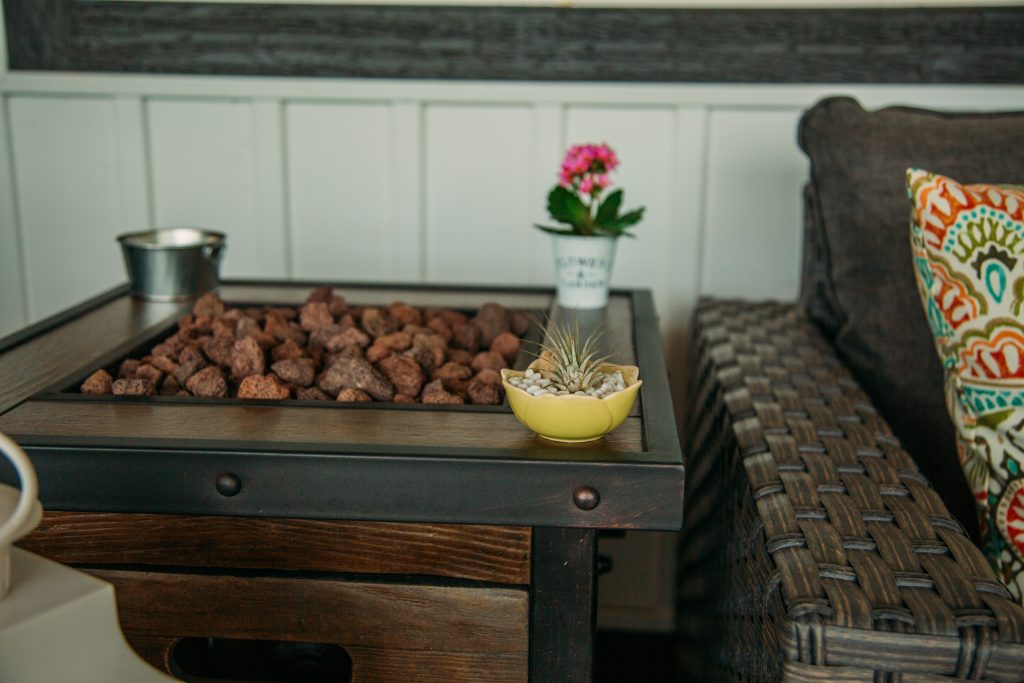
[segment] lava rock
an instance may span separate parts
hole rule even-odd
[[[133,378],[149,380],[155,387],[159,385],[163,378],[165,373],[159,369],[147,363],[143,363],[137,370]]]
[[[155,386],[149,379],[135,378],[129,379],[119,379],[113,382],[112,387],[112,394],[119,396],[151,396],[156,394]]]
[[[402,326],[398,319],[393,316],[389,313],[378,308],[365,308],[362,313],[361,322],[363,329],[375,339],[399,331]]]
[[[283,400],[289,398],[291,392],[285,387],[280,385],[276,380],[269,376],[257,375],[249,375],[243,379],[239,387],[238,398],[245,399],[272,400]]]
[[[313,383],[315,375],[315,366],[312,359],[292,359],[290,360],[282,360],[274,363],[271,368],[283,381],[302,387],[308,387]]]
[[[375,399],[379,401],[390,401],[395,392],[393,385],[375,368],[365,358],[349,357],[343,357],[338,358],[322,375],[318,383],[319,388],[331,395],[336,395],[344,388],[351,388],[362,389]]]
[[[395,302],[389,308],[389,313],[400,322],[403,326],[411,324],[416,325],[422,325],[423,319],[421,312],[417,309],[402,302]]]
[[[428,350],[433,356],[433,367],[439,367],[445,362],[447,349],[447,344],[443,336],[434,333],[418,333],[413,336],[413,348],[423,348]]]
[[[503,332],[496,336],[493,340],[490,346],[491,351],[497,353],[501,356],[509,363],[513,363],[518,355],[521,347],[519,338],[510,332]]]
[[[129,379],[134,377],[138,369],[141,365],[141,361],[136,359],[126,359],[120,364],[118,372],[118,379]]]
[[[414,360],[406,356],[392,355],[379,362],[378,367],[384,375],[394,386],[397,392],[403,394],[411,396],[418,396],[427,378],[420,365]]]
[[[434,353],[428,348],[424,346],[414,346],[402,354],[412,359],[419,364],[426,374],[430,375],[437,366],[436,357]]]
[[[473,378],[474,381],[481,382],[487,384],[495,385],[501,387],[502,385],[502,380],[500,372],[492,368],[484,368],[477,373]]]
[[[173,371],[179,367],[177,363],[168,356],[162,356],[154,355],[149,362],[152,366],[167,374],[173,373]]]
[[[314,401],[330,401],[332,398],[317,387],[310,387],[308,388],[301,388],[297,390],[295,396],[297,400]]]
[[[313,302],[328,303],[333,299],[333,290],[331,286],[327,285],[323,285],[313,290],[306,299],[307,303]]]
[[[351,346],[356,346],[360,348],[366,348],[370,343],[370,337],[364,332],[355,326],[343,329],[340,329],[323,341],[323,345],[325,349],[331,352],[336,352]]]
[[[469,383],[467,391],[468,396],[471,403],[477,405],[498,405],[502,403],[502,398],[499,386],[479,381],[473,381]]]
[[[80,388],[81,393],[85,394],[100,395],[112,394],[112,390],[113,378],[106,370],[100,369],[90,375],[83,383]]]
[[[217,366],[208,366],[189,377],[186,386],[193,395],[203,397],[215,397],[222,398],[227,396],[228,390],[227,384],[223,370]]]
[[[234,339],[225,337],[209,337],[203,339],[201,343],[201,348],[204,355],[213,363],[219,366],[226,368],[230,368],[234,344]],[[184,367],[186,364],[179,355],[179,363]],[[179,382],[181,378],[179,375]]]
[[[224,303],[215,292],[210,292],[201,296],[195,303],[192,310],[193,315],[197,318],[204,317],[217,317],[224,313],[225,307]]]
[[[292,360],[304,357],[305,353],[301,346],[295,340],[290,339],[275,347],[271,352],[271,356],[274,361]]]
[[[357,402],[361,403],[368,402],[372,402],[372,397],[363,390],[349,387],[341,390],[338,395],[336,400],[339,402],[353,403]]]
[[[474,354],[479,351],[482,343],[482,334],[477,326],[468,323],[464,323],[455,327],[451,342],[453,346]]]
[[[184,385],[190,377],[200,370],[204,368],[207,364],[205,359],[198,349],[192,346],[186,346],[181,352],[178,357],[179,366],[172,373],[180,384]],[[211,346],[216,343],[219,347],[225,345],[228,350],[233,346],[233,341],[229,339],[223,339],[216,341],[212,338],[207,340]],[[227,352],[229,358],[230,351]]]
[[[460,364],[460,365],[471,366],[475,354],[463,349],[449,348],[446,355],[448,361]]]
[[[440,379],[444,383],[446,388],[450,390],[453,388],[448,384],[453,381],[468,380],[473,374],[472,368],[452,362],[447,362],[432,373],[432,379]]]
[[[518,309],[510,312],[509,317],[511,331],[520,338],[525,337],[529,330],[533,320],[533,315],[525,310]]]
[[[365,358],[373,364],[376,364],[395,353],[393,351],[382,344],[377,340],[366,350]]]
[[[393,351],[401,352],[409,349],[412,345],[412,336],[409,332],[399,331],[379,337],[375,343],[378,343]]]
[[[442,381],[438,379],[427,384],[424,388],[421,395],[421,399],[424,404],[449,405],[464,404],[463,397],[449,393],[444,387]]]
[[[331,313],[336,319],[346,313],[349,307],[344,297],[337,295],[332,295],[329,301],[327,302]]]
[[[314,332],[320,328],[335,324],[335,320],[330,311],[329,304],[325,302],[317,301],[311,301],[300,308],[300,324],[303,330],[310,332]]]
[[[274,338],[279,342],[283,342],[287,340],[292,340],[300,345],[305,345],[308,340],[308,336],[298,324],[291,322],[276,314],[272,313],[268,313],[264,325],[264,333]]]
[[[451,342],[454,335],[452,329],[444,319],[439,316],[428,321],[427,327],[443,337],[446,343]]]
[[[180,394],[183,390],[181,385],[174,375],[168,375],[163,381],[158,392],[162,396],[175,396]],[[184,391],[185,394],[188,395],[188,391]]]
[[[231,359],[231,376],[233,380],[240,381],[249,376],[264,374],[265,366],[265,356],[257,341],[251,337],[247,337],[234,343]]]
[[[489,302],[482,305],[477,314],[471,322],[481,332],[481,343],[483,347],[489,348],[494,338],[503,332],[507,332],[511,329],[506,309],[497,303]]]
[[[496,370],[507,368],[508,365],[502,356],[492,351],[479,352],[475,357],[471,367],[475,372],[479,372],[484,369],[488,368]]]

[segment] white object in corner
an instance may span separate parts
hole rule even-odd
[[[0,521],[0,550],[0,589],[8,589],[0,596],[0,681],[63,683],[158,683],[174,680],[146,664],[127,645],[119,628],[113,587],[108,583],[12,546],[14,542],[34,529],[41,519],[42,509],[37,499],[37,482],[34,470],[26,454],[13,440],[0,432],[0,451],[13,462],[22,484],[22,491],[0,483]]]

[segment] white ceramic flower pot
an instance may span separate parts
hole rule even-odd
[[[616,246],[617,238],[604,236],[552,235],[554,241],[557,288],[557,302],[559,306],[567,308],[590,309],[603,308],[607,303],[612,269]]]

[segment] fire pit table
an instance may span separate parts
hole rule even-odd
[[[115,583],[123,629],[131,645],[154,665],[187,680],[390,680],[587,681],[592,675],[597,529],[675,530],[681,527],[684,472],[652,298],[647,290],[614,292],[601,317],[620,362],[638,364],[644,384],[633,412],[619,429],[591,444],[566,445],[545,441],[521,426],[507,406],[450,406],[84,395],[75,390],[88,374],[166,336],[192,304],[140,302],[121,287],[0,341],[0,428],[22,444],[36,464],[46,518],[22,546]],[[394,301],[471,311],[490,301],[549,315],[554,301],[550,290],[401,286],[334,285],[353,305],[387,305]],[[228,281],[218,291],[228,305],[300,306],[312,284]],[[239,670],[239,661],[259,670]]]

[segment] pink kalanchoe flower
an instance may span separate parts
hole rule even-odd
[[[580,185],[580,191],[585,194],[589,194],[593,191],[594,187],[594,180],[593,176],[587,175],[582,181]]]
[[[596,182],[597,187],[603,190],[604,189],[611,185],[611,179],[609,174],[605,173],[597,176],[595,183]]]

